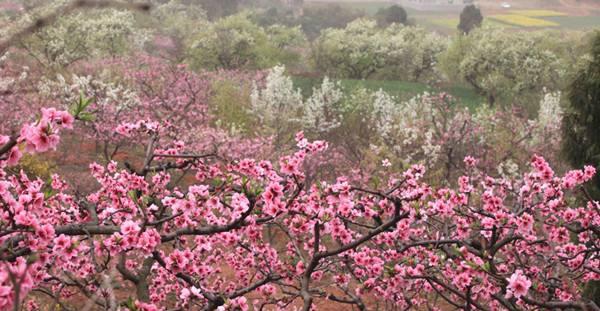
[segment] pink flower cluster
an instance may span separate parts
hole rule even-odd
[[[42,116],[37,122],[24,125],[21,129],[20,134],[17,139],[17,144],[11,148],[7,155],[4,159],[0,158],[0,165],[3,163],[10,166],[16,165],[22,156],[19,144],[24,144],[26,151],[31,153],[38,152],[45,152],[52,149],[56,149],[60,139],[59,133],[61,128],[72,129],[73,127],[74,118],[67,111],[59,111],[53,108],[42,108]],[[0,147],[10,142],[10,137],[6,136],[0,135]]]
[[[522,270],[516,270],[511,276],[511,277],[507,279],[508,283],[507,291],[506,296],[508,298],[514,297],[519,298],[523,296],[527,295],[528,291],[532,284],[530,280],[523,274]]]
[[[74,118],[68,112],[62,111],[58,111],[54,108],[42,109],[42,118],[36,123],[25,125],[22,129],[20,135],[20,140],[25,142],[25,150],[31,152],[44,152],[51,149],[55,149],[58,144],[60,139],[59,134],[60,128],[72,129],[73,127]]]
[[[531,172],[515,179],[489,177],[477,168],[477,160],[465,158],[466,171],[456,187],[428,185],[424,165],[414,165],[404,172],[389,172],[386,180],[361,183],[345,176],[318,182],[310,180],[305,161],[328,147],[324,141],[309,142],[300,132],[296,138],[299,150],[275,163],[246,159],[232,162],[202,159],[185,160],[185,144],[173,139],[165,145],[154,139],[159,123],[133,121],[118,132],[150,139],[146,158],[122,168],[115,162],[89,165],[98,187],[84,195],[71,195],[67,184],[54,175],[48,188],[42,180],[30,180],[25,173],[12,175],[0,169],[0,255],[6,264],[0,267],[0,309],[34,298],[28,292],[41,287],[58,300],[67,300],[79,291],[103,293],[95,298],[108,306],[112,298],[104,283],[117,283],[137,296],[120,304],[135,304],[137,309],[152,311],[197,307],[221,310],[269,309],[271,305],[284,310],[300,299],[310,309],[320,299],[365,306],[374,296],[395,308],[426,307],[441,296],[458,305],[472,304],[481,309],[501,310],[507,302],[531,311],[546,303],[590,303],[581,296],[580,282],[600,279],[598,253],[599,202],[585,204],[570,196],[572,189],[592,179],[596,171],[589,166],[558,177],[543,157],[533,157]],[[73,126],[67,115],[54,110],[45,110],[38,124],[46,124],[56,136],[58,129]],[[23,138],[25,144],[31,143],[31,152],[41,152],[45,147]],[[86,284],[68,291],[72,284]],[[16,275],[24,281],[13,283]],[[22,296],[14,300],[18,288]]]

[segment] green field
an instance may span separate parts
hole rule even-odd
[[[407,100],[415,96],[424,92],[436,93],[443,92],[447,92],[456,98],[464,106],[474,109],[482,104],[485,100],[468,87],[456,86],[438,89],[434,88],[422,83],[409,82],[389,80],[355,80],[345,79],[341,81],[342,87],[347,90],[352,90],[360,87],[375,91],[381,89],[389,94],[394,96],[401,100]],[[319,86],[321,82],[321,78],[293,77],[294,85],[301,90],[305,97],[310,96],[313,88]]]
[[[555,16],[551,17],[544,17],[544,19],[553,22],[560,24],[561,27],[571,29],[596,29],[600,28],[600,16]]]

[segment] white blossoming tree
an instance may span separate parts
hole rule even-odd
[[[377,52],[378,45],[382,44],[384,40],[381,38],[382,32],[378,30],[375,22],[364,19],[359,19],[350,23],[343,29],[326,29],[315,42],[313,52],[313,58],[316,66],[322,70],[327,74],[337,78],[348,78],[359,79],[368,78],[384,66],[384,61]]]
[[[563,117],[563,109],[561,106],[561,91],[551,92],[545,89],[542,100],[540,102],[540,106],[537,118],[533,121],[535,128],[534,138],[535,142],[533,143],[544,144],[549,144],[557,148],[560,146],[562,136],[560,136]]]
[[[245,69],[268,68],[283,62],[297,59],[297,55],[293,48],[304,42],[304,37],[298,28],[290,28],[283,26],[273,26],[268,29],[263,28],[250,20],[247,13],[242,13],[235,15],[229,16],[208,24],[192,37],[188,53],[189,62],[200,68],[215,69],[223,68],[228,69],[247,68]]]
[[[275,145],[279,146],[282,142],[284,135],[292,130],[294,121],[298,116],[303,104],[303,99],[300,90],[294,88],[293,82],[290,77],[285,75],[285,66],[276,66],[269,71],[264,88],[260,88],[254,85],[251,95],[251,111],[260,121],[267,134],[274,135]]]
[[[318,133],[326,133],[340,126],[343,117],[340,104],[344,97],[344,94],[339,83],[331,80],[327,77],[325,77],[320,87],[314,88],[312,94],[304,103],[302,107],[303,115],[301,119],[304,129]]]
[[[359,19],[349,24],[343,29],[328,29],[316,40],[313,52],[313,59],[317,67],[332,76],[339,78],[365,79],[373,77],[417,81],[431,80],[435,76],[437,57],[447,47],[447,39],[418,27],[406,26],[394,24],[384,29],[378,28],[376,22],[365,19]]]
[[[451,78],[463,80],[473,87],[476,91],[487,98],[488,103],[492,105],[500,99],[508,100],[517,102],[527,95],[533,94],[537,95],[541,93],[543,87],[556,88],[565,72],[559,57],[551,50],[541,45],[536,37],[544,34],[525,32],[509,32],[501,28],[482,27],[473,31],[466,36],[460,37],[453,41],[444,58],[444,66],[446,74]]]
[[[284,67],[277,67],[271,70],[265,88],[255,88],[252,96],[253,114],[260,118],[264,130],[276,134],[280,141],[290,137],[297,130],[303,130],[308,136],[330,141],[337,155],[331,157],[339,161],[346,161],[349,167],[367,167],[384,159],[393,165],[403,167],[411,163],[420,163],[426,166],[434,177],[449,180],[464,167],[462,160],[466,155],[472,155],[481,161],[481,166],[489,169],[489,174],[514,175],[529,159],[530,153],[557,154],[559,149],[558,135],[561,121],[560,94],[548,92],[540,104],[540,110],[537,117],[530,121],[518,108],[506,110],[483,105],[474,111],[470,111],[449,94],[422,94],[403,102],[381,90],[373,91],[360,88],[352,90],[343,88],[338,82],[325,77],[320,86],[315,88],[307,99],[302,99],[300,91],[294,88],[291,78],[285,75]]]
[[[140,49],[149,37],[149,32],[136,26],[134,13],[130,11],[117,9],[103,9],[101,10],[90,10],[82,11],[60,17],[57,22],[48,27],[41,28],[36,33],[21,42],[21,46],[44,66],[53,65],[68,65],[76,61],[86,59],[121,54],[133,48]],[[16,24],[29,24],[47,11],[55,10],[60,4],[60,0],[42,8],[24,14]]]

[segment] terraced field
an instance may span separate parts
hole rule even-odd
[[[558,23],[539,18],[529,17],[529,16],[514,14],[498,14],[490,16],[490,18],[503,23],[516,26],[527,27],[556,27],[561,25]]]
[[[550,10],[513,10],[509,13],[513,14],[530,17],[543,17],[562,16],[567,16],[567,14],[566,13]]]

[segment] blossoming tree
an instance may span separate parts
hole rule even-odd
[[[378,28],[376,22],[364,19],[359,19],[350,23],[343,29],[325,29],[316,41],[312,53],[313,59],[318,68],[328,74],[338,78],[364,79],[375,76],[388,79],[401,79],[411,81],[428,81],[437,79],[436,65],[438,56],[446,49],[447,42],[444,38],[433,33],[428,33],[421,27],[393,24],[383,29]]]
[[[582,283],[600,279],[600,203],[591,199],[582,186],[597,174],[591,166],[557,175],[542,156],[532,155],[529,173],[489,176],[479,163],[486,161],[477,154],[465,156],[461,165],[442,182],[430,184],[424,179],[426,167],[420,164],[396,172],[387,160],[382,163],[388,170],[377,187],[343,175],[326,179],[314,177],[322,162],[319,157],[329,146],[324,140],[309,141],[301,131],[295,135],[296,149],[272,162],[244,157],[218,158],[206,152],[206,130],[203,80],[183,67],[155,69],[152,63],[121,77],[135,87],[134,106],[125,117],[81,95],[68,112],[55,108],[41,108],[39,118],[18,120],[19,128],[0,136],[0,310],[39,310],[47,301],[63,310],[85,309],[114,310],[315,310],[328,303],[366,309],[441,309],[443,304],[466,310],[600,310],[594,302],[582,296]],[[106,137],[126,137],[132,151],[128,162],[90,163],[89,174],[97,181],[94,190],[80,191],[56,174],[48,182],[14,169],[25,153],[44,153],[56,149],[67,130],[76,135],[90,134],[77,123],[86,123]],[[332,107],[340,108],[335,85],[328,81],[306,102],[294,90],[286,94],[307,107],[298,120],[312,132],[330,133],[343,126],[334,112],[324,128],[318,113]],[[268,89],[278,81],[267,79],[266,89],[254,91],[253,110],[285,109],[281,95]],[[394,114],[384,93],[373,94],[373,112],[384,137],[394,132],[386,117]],[[79,90],[104,99],[118,86],[84,82]],[[553,118],[541,118],[542,125],[553,125]],[[10,95],[9,100],[19,102],[23,97]],[[232,150],[243,144],[229,141]],[[179,178],[191,171],[195,178]],[[16,80],[6,82],[8,92]],[[552,131],[552,126],[540,127],[542,131]],[[263,145],[249,144],[259,150]]]
[[[475,169],[476,158],[465,157],[467,169],[459,179],[457,189],[439,188],[422,182],[424,167],[417,165],[404,172],[390,173],[386,186],[376,190],[350,182],[342,176],[335,181],[306,184],[302,162],[327,148],[326,141],[309,142],[300,132],[296,137],[298,151],[274,163],[249,159],[226,163],[183,152],[177,147],[163,147],[156,135],[167,128],[159,122],[143,121],[122,125],[116,132],[146,138],[146,152],[137,164],[123,168],[113,161],[105,166],[92,163],[89,171],[99,184],[98,190],[85,194],[70,194],[68,185],[55,175],[50,185],[22,174],[9,175],[4,168],[17,163],[21,152],[44,152],[57,146],[61,129],[71,129],[77,115],[46,108],[37,122],[24,125],[19,135],[2,136],[0,151],[0,225],[0,305],[4,309],[36,308],[40,292],[65,309],[75,308],[81,296],[97,308],[109,310],[223,309],[238,310],[269,308],[315,310],[324,300],[365,310],[374,304],[384,308],[438,308],[441,300],[460,309],[495,310],[573,309],[598,310],[598,305],[581,297],[581,283],[599,278],[600,204],[579,193],[582,185],[596,174],[592,166],[557,176],[542,157],[533,156],[530,172],[515,179],[489,177]],[[183,168],[196,171],[195,183],[174,183],[172,177]],[[280,233],[273,240],[264,236],[267,229]]]

